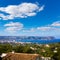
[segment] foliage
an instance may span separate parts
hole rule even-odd
[[[42,56],[46,57],[50,57],[55,60],[60,60],[60,43],[55,43],[57,44],[47,44],[50,46],[48,47],[44,44],[13,44],[15,45],[7,44],[0,44],[0,54],[4,53],[8,53],[9,52],[14,51],[18,53],[33,53],[40,54]],[[58,52],[53,52],[56,50]],[[32,50],[31,48],[32,46]]]
[[[12,50],[12,45],[8,44],[0,44],[0,54],[3,53],[11,52]]]

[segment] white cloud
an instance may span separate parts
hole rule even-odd
[[[44,9],[44,5],[40,7],[38,4],[32,3],[22,3],[18,5],[10,5],[6,7],[0,7],[0,11],[10,14],[5,16],[2,12],[2,14],[0,14],[0,17],[4,19],[4,20],[13,19],[17,17],[21,18],[25,18],[29,16],[33,16],[37,14],[35,13],[42,11]]]
[[[3,25],[6,27],[5,31],[10,32],[15,32],[21,30],[22,30],[23,26],[23,24],[18,22],[10,22],[10,23]]]
[[[60,24],[60,21],[56,21],[58,22],[55,22],[49,25],[45,26],[38,27],[34,28],[29,28],[31,29],[24,30],[24,32],[43,32],[41,33],[47,32],[51,32],[49,31],[53,32],[57,32],[60,31],[60,26],[59,28]],[[56,28],[56,26],[57,26],[57,27]]]
[[[44,31],[48,31],[46,32],[51,31],[59,31],[60,29],[60,28],[58,28],[50,26],[47,26],[43,27],[37,27],[37,30]]]
[[[13,15],[7,15],[5,16],[4,14],[0,14],[0,19],[4,19],[5,20],[9,19],[13,19]]]
[[[14,27],[23,27],[23,24],[22,24],[18,22],[14,22],[16,23],[12,22],[8,23],[10,24],[6,24],[3,26]]]
[[[45,8],[44,4],[39,10],[40,11],[44,10],[44,6]]]
[[[37,30],[42,30],[43,31],[50,30],[52,28],[50,26],[47,26],[43,27],[37,27]]]
[[[11,33],[9,32],[14,33],[16,33],[17,32],[19,36],[19,34],[24,35],[28,35],[27,36],[29,35],[34,36],[56,36],[60,35],[60,27],[51,26],[53,23],[48,26],[49,25],[38,27],[29,28],[25,28],[22,26],[24,25],[18,22],[11,22],[9,23],[4,25],[6,29],[5,30],[5,31]],[[20,32],[21,33],[19,33],[19,32]]]
[[[60,25],[60,21],[58,21],[53,23],[52,22],[51,26],[55,26],[59,27]]]
[[[60,29],[60,21],[55,21],[57,22],[53,22],[52,24],[45,26],[41,27],[37,27],[37,30],[46,31],[57,30],[59,31]]]
[[[24,32],[35,32],[36,29],[34,28],[29,28],[31,29],[26,29],[22,31]]]

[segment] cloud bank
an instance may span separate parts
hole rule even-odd
[[[22,3],[18,5],[10,5],[6,7],[0,7],[0,11],[8,14],[6,15],[2,13],[0,13],[0,18],[2,18],[4,20],[12,19],[17,18],[25,18],[30,16],[34,16],[39,12],[43,10],[44,10],[44,5],[42,6],[37,5],[39,4],[31,3]]]
[[[37,27],[33,28],[35,27],[28,29],[30,30],[25,30],[22,32],[27,32],[25,33],[29,32],[35,34],[36,32],[36,35],[44,35],[42,36],[47,35],[60,35],[60,21],[55,21],[57,22],[53,22],[52,24],[44,26]]]
[[[36,27],[28,28],[26,28],[23,26],[25,25],[19,22],[11,22],[4,25],[5,30],[3,30],[7,33],[8,31],[9,35],[11,32],[12,34],[15,33],[16,35],[16,32],[19,36],[20,34],[26,36],[24,35],[37,36],[56,36],[60,35],[60,21],[55,21],[57,22],[53,22],[53,23],[49,25],[37,27],[39,26]],[[54,26],[54,24],[55,24],[55,25]],[[58,25],[58,26],[57,27],[57,25]]]
[[[54,22],[54,23],[50,25],[53,26],[59,27],[60,25],[60,21],[56,21],[58,22]]]
[[[23,24],[18,22],[11,22],[4,25],[4,27],[6,27],[5,31],[9,32],[13,32],[11,33],[19,31],[23,28]]]

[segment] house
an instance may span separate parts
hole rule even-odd
[[[21,53],[8,53],[4,58],[3,56],[2,60],[40,60],[40,56],[37,54],[33,54]]]

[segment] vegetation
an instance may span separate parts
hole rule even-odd
[[[18,44],[14,45],[8,44],[0,44],[0,54],[5,53],[11,52],[14,51],[18,53],[33,53],[40,54],[42,56],[46,57],[50,57],[55,60],[60,60],[60,43],[55,43],[57,44],[45,44],[47,45],[43,44]]]
[[[0,44],[0,54],[5,53],[11,52],[12,50],[12,45],[8,44]]]

